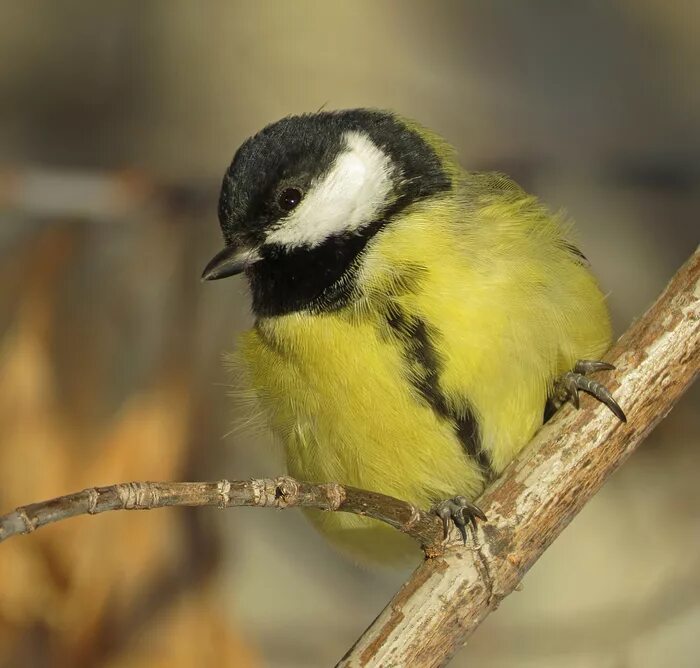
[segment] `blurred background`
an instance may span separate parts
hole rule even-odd
[[[503,170],[576,221],[579,241],[607,292],[618,335],[649,305],[700,239],[700,59],[698,2],[638,0],[581,3],[351,1],[333,2],[0,1],[0,511],[89,486],[132,480],[244,478],[282,473],[282,457],[265,433],[246,428],[246,409],[234,404],[221,358],[251,322],[243,280],[201,285],[199,272],[221,244],[215,213],[220,179],[239,142],[269,122],[291,113],[358,106],[390,107],[440,132],[458,148],[464,166]],[[8,542],[0,547],[0,667],[274,666],[304,668],[333,665],[387,602],[408,573],[360,569],[329,548],[295,511],[179,509],[75,519]],[[455,659],[452,666],[617,668],[698,665],[700,622],[700,392],[695,388],[579,516]]]

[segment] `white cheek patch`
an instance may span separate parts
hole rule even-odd
[[[347,149],[340,154],[331,169],[323,179],[314,184],[298,206],[289,216],[282,220],[280,226],[270,231],[266,238],[266,243],[280,244],[290,248],[302,246],[314,247],[330,237],[349,232],[353,232],[374,221],[386,203],[386,199],[391,189],[390,160],[367,136],[358,132],[350,132],[345,135]]]

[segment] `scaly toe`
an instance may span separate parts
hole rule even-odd
[[[604,385],[588,377],[584,374],[613,369],[616,367],[608,363],[592,360],[578,360],[574,367],[574,371],[567,372],[560,378],[559,383],[561,394],[564,400],[569,400],[575,407],[579,409],[579,391],[585,392],[607,406],[618,419],[623,422],[627,421],[625,414]]]
[[[615,366],[606,362],[594,360],[578,360],[574,367],[574,372],[582,374],[586,374],[609,370],[615,370]]]
[[[477,520],[488,521],[483,511],[473,504],[464,496],[457,496],[439,503],[435,508],[435,513],[441,518],[443,525],[444,539],[447,540],[449,533],[450,521],[456,526],[459,531],[463,541],[464,545],[466,545],[467,536],[466,527],[469,522],[475,530],[477,525]]]

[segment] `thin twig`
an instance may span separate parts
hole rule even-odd
[[[584,398],[579,412],[567,407],[540,431],[531,444],[477,502],[490,520],[476,530],[471,549],[448,548],[444,556],[424,561],[338,665],[343,667],[394,666],[432,667],[444,665],[492,610],[517,587],[523,576],[604,482],[639,445],[696,378],[700,362],[700,248],[677,273],[652,308],[624,334],[607,357],[618,368],[605,379],[628,417],[627,425],[618,422],[604,406]]]
[[[242,481],[223,480],[216,482],[133,482],[93,488],[49,500],[20,507],[13,512],[0,517],[0,542],[14,535],[29,533],[45,525],[76,516],[116,510],[147,510],[171,506],[215,506],[223,508],[241,506],[273,507],[280,509],[291,507],[303,507],[354,513],[380,520],[412,536],[427,550],[435,554],[442,552],[442,529],[437,517],[406,502],[381,494],[332,483],[316,484],[301,482],[286,476],[277,478]]]

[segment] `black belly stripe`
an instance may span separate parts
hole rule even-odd
[[[392,301],[387,309],[386,320],[393,333],[402,342],[411,382],[417,391],[441,418],[448,420],[453,424],[456,434],[468,455],[479,464],[485,477],[490,478],[494,474],[488,454],[482,449],[478,422],[472,410],[468,408],[463,415],[457,415],[449,406],[445,397],[440,388],[440,374],[442,367],[442,361],[433,343],[436,332],[422,319],[408,314]]]
[[[495,476],[489,456],[481,447],[479,429],[478,423],[472,411],[468,409],[465,415],[455,418],[457,436],[470,457],[476,460],[487,478],[491,478]]]

